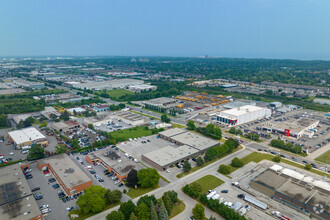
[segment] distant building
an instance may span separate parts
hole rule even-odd
[[[274,109],[278,109],[278,108],[282,107],[282,103],[280,102],[271,102],[269,105],[270,107]]]
[[[160,97],[160,98],[151,99],[146,101],[143,101],[143,104],[152,105],[150,106],[155,106],[164,107],[171,104],[175,104],[177,101],[176,99],[164,97]]]
[[[247,123],[260,119],[265,118],[269,118],[271,115],[271,110],[266,108],[258,107],[259,106],[245,105],[247,106],[242,106],[238,108],[235,108],[227,110],[220,112],[217,116],[217,121],[218,121],[225,124],[234,125],[240,125],[246,123]]]
[[[99,112],[109,111],[110,109],[109,105],[97,105],[93,107],[93,110]]]
[[[20,87],[24,87],[34,89],[41,89],[45,88],[45,84],[44,83],[36,82],[32,82],[24,80],[18,79],[20,80],[14,80],[13,83]]]
[[[30,127],[19,130],[11,131],[8,132],[9,139],[14,142],[16,148],[20,149],[21,148],[24,146],[26,146],[34,144],[39,144],[43,146],[47,146],[48,145],[48,141],[46,137],[39,131],[35,128],[33,127]]]
[[[144,82],[142,80],[138,80],[126,78],[122,79],[117,79],[104,81],[98,82],[91,82],[76,84],[71,85],[76,88],[84,89],[97,90],[104,90],[121,89],[119,88],[125,89],[135,85],[142,85]]]
[[[51,125],[51,128],[56,131],[63,132],[69,132],[73,130],[79,129],[80,128],[80,124],[77,122],[71,120],[69,121],[58,122]]]
[[[157,86],[145,84],[141,84],[143,85],[135,85],[129,86],[129,90],[135,92],[140,93],[138,92],[145,91],[153,91],[157,89]]]
[[[78,193],[92,186],[92,180],[71,160],[67,154],[62,154],[43,159],[36,162],[40,170],[48,169],[61,187],[61,188],[67,196],[70,196]]]
[[[30,114],[20,114],[22,115],[17,115],[13,117],[14,122],[17,124],[21,123],[20,122],[20,121],[24,121],[28,118],[33,116]]]

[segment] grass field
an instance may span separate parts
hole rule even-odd
[[[156,185],[158,186],[147,188],[140,188],[134,189],[136,188],[130,188],[128,192],[127,191],[127,195],[133,199],[140,196],[145,194],[158,188],[159,188],[159,185]]]
[[[255,152],[252,153],[242,158],[241,159],[245,165],[252,161],[256,163],[258,163],[263,160],[268,160],[273,161],[271,160],[275,157],[273,155]],[[281,158],[281,162],[294,166],[298,168],[304,169],[304,165],[299,164],[292,161],[291,161]],[[329,178],[330,178],[330,174],[325,173],[316,169],[313,169],[309,170],[305,170],[322,176],[326,176]],[[238,169],[239,168],[233,167],[230,164],[230,171],[232,172]]]
[[[137,111],[130,111],[132,112],[146,117],[151,118],[154,120],[156,120],[161,119],[159,118],[145,114],[142,113]]]
[[[172,219],[173,218],[185,210],[185,203],[181,200],[179,200],[179,202],[173,205],[173,210],[172,208],[171,214],[168,219]]]
[[[328,151],[315,159],[317,161],[322,162],[320,163],[330,164],[330,150]]]
[[[243,148],[240,146],[234,150],[230,153],[227,153],[223,155],[220,157],[214,159],[208,162],[203,164],[203,166],[198,166],[192,167],[192,169],[188,172],[183,172],[175,176],[178,178],[181,178],[194,172],[214,162],[224,157],[241,149]]]
[[[225,182],[216,177],[212,175],[207,175],[193,182],[194,183],[199,183],[201,187],[201,194],[205,194],[207,191],[211,189],[211,190],[219,186]]]
[[[146,130],[145,127],[139,126],[138,127],[130,128],[117,131],[111,132],[110,135],[115,138],[124,138],[125,140],[129,140],[129,138],[135,138],[152,135],[152,130]]]
[[[172,123],[172,127],[175,128],[185,128],[186,126],[179,124]]]
[[[106,93],[111,97],[109,98],[117,99],[122,96],[127,94],[129,95],[133,95],[134,93],[134,92],[123,89],[114,89],[112,90],[107,90]]]

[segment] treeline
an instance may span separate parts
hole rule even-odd
[[[289,143],[286,143],[282,140],[276,139],[274,139],[270,142],[270,146],[282,149],[289,151],[293,153],[300,154],[302,150],[302,147],[298,145],[292,145],[294,144],[287,142]]]
[[[209,148],[205,154],[204,159],[205,163],[206,162],[210,161],[218,157],[220,157],[225,154],[228,153],[232,152],[233,150],[239,146],[239,142],[232,138],[230,138],[223,144],[218,146],[212,147],[210,149]]]
[[[165,108],[159,106],[155,106],[147,104],[146,104],[143,106],[147,109],[155,111],[162,113],[167,113],[173,116],[176,116],[177,112],[179,114],[184,114],[184,111],[182,110],[171,109]]]
[[[207,199],[207,198],[206,194],[202,194],[189,187],[189,185],[188,184],[183,187],[183,192],[185,193],[191,197],[198,200],[203,204],[205,205],[213,211],[217,212],[220,215],[226,219],[231,220],[245,220],[247,219],[243,216],[240,216],[239,213],[235,212],[235,210],[230,208],[217,200],[211,199],[213,198]]]
[[[82,99],[81,101],[73,102],[67,102],[63,103],[58,101],[58,102],[54,105],[59,106],[66,108],[72,108],[78,106],[84,105],[88,105],[94,103],[105,103],[105,101],[104,101],[97,96],[94,97],[89,99]]]
[[[211,124],[206,125],[208,126],[202,127],[196,127],[196,131],[199,132],[208,137],[210,137],[214,139],[218,140],[222,138],[222,134],[221,129],[213,124],[209,123]]]

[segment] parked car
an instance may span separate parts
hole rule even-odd
[[[75,208],[73,207],[69,207],[65,209],[69,212],[73,210]]]
[[[50,205],[46,204],[39,207],[40,210],[48,208],[49,206]]]
[[[36,193],[38,194],[34,194],[34,198],[37,200],[43,199],[43,195],[40,193]]]
[[[31,192],[34,192],[40,190],[40,187],[36,187],[32,189],[31,188]]]
[[[51,178],[47,181],[50,183],[57,181],[54,179],[56,178]]]
[[[59,188],[59,184],[55,183],[57,184],[53,184],[52,187],[55,189]]]
[[[118,184],[118,188],[119,187],[123,186],[123,183],[119,183],[121,184]]]
[[[221,193],[228,193],[228,190],[222,190]]]
[[[48,213],[52,210],[50,208],[46,208],[46,209],[41,210],[41,213],[44,214]]]
[[[66,203],[66,199],[64,198],[62,198],[62,202],[65,203]]]

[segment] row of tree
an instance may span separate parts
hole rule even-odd
[[[286,150],[291,152],[294,153],[298,154],[301,153],[302,149],[302,147],[298,145],[292,145],[294,144],[287,142],[289,143],[286,143],[282,140],[277,139],[273,139],[270,143],[270,146]]]
[[[204,127],[196,127],[194,121],[189,120],[187,123],[187,129],[190,130],[195,130],[199,132],[208,137],[210,137],[214,139],[218,140],[222,138],[222,133],[220,128],[211,123]]]
[[[243,216],[241,216],[236,212],[232,209],[222,203],[220,203],[218,199],[214,200],[212,198],[208,199],[207,198],[206,194],[202,194],[197,191],[193,189],[192,189],[188,184],[183,187],[183,192],[190,196],[191,197],[198,200],[212,210],[216,212],[220,215],[226,219],[235,220],[243,220],[247,219]]]
[[[233,150],[239,146],[239,142],[232,138],[230,138],[223,144],[218,146],[212,147],[209,149],[207,151],[204,156],[204,161],[206,162],[210,161],[227,153],[229,153]]]
[[[219,167],[218,172],[222,173],[223,174],[230,174],[232,172],[231,167],[237,167],[235,168],[243,167],[245,165],[243,161],[240,159],[236,157],[234,158],[233,158],[230,165],[221,164]]]
[[[138,187],[147,188],[157,186],[159,182],[160,176],[157,170],[153,168],[146,168],[138,171],[134,169],[133,169],[128,173],[127,178],[126,184],[128,187],[132,187],[134,188]]]
[[[118,211],[114,211],[107,215],[106,220],[167,220],[171,213],[175,204],[179,202],[176,191],[166,191],[161,198],[157,200],[154,195],[148,195],[140,197],[136,205],[130,200],[121,204]]]

